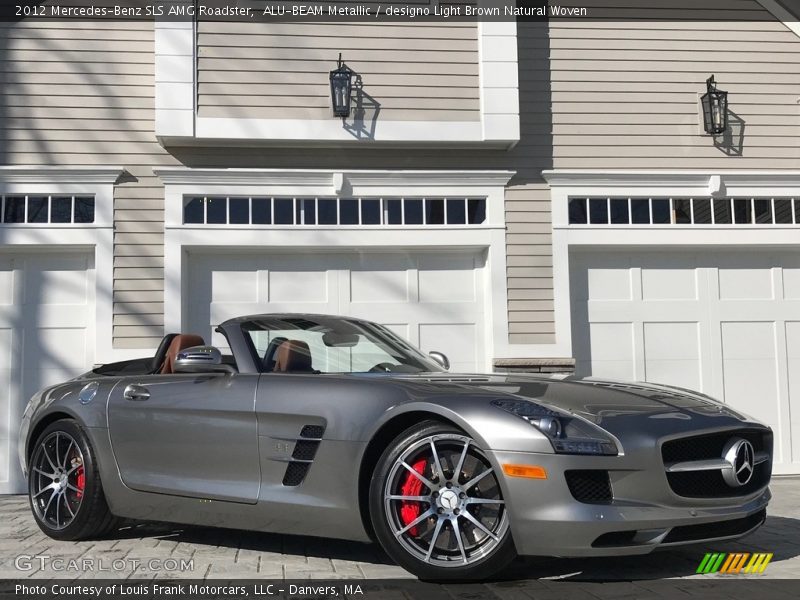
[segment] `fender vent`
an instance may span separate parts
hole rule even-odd
[[[309,469],[311,463],[299,462],[293,462],[288,465],[282,482],[284,486],[297,486],[303,481]]]
[[[288,465],[283,480],[283,486],[297,486],[301,484],[308,472],[317,452],[320,442],[325,430],[325,426],[315,425],[305,425],[300,432],[300,438],[297,439],[292,454],[292,460]]]
[[[325,430],[324,426],[318,425],[306,425],[301,429],[300,437],[305,438],[322,438]]]
[[[301,460],[313,460],[320,442],[316,441],[308,441],[298,440],[295,445],[292,455],[292,459]]]

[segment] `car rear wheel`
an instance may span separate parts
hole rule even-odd
[[[50,537],[61,540],[76,540],[99,537],[108,533],[117,526],[117,520],[110,512],[103,492],[93,450],[86,434],[78,424],[70,420],[59,420],[49,425],[41,434],[35,443],[29,464],[29,500],[34,517],[41,530]]]
[[[482,579],[492,576],[508,565],[516,554],[509,528],[509,516],[496,473],[483,451],[474,440],[456,428],[438,422],[428,421],[408,429],[397,437],[384,452],[373,474],[370,490],[370,513],[376,536],[389,555],[399,564],[420,578],[429,580]]]

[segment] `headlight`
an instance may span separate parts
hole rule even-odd
[[[507,399],[493,400],[493,405],[523,419],[538,429],[550,440],[555,452],[566,454],[617,455],[618,451],[617,446],[612,438],[600,428],[578,417],[548,408],[531,401]]]

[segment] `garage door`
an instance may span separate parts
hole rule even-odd
[[[573,341],[579,374],[666,383],[701,390],[769,424],[776,433],[776,472],[800,472],[800,255],[796,250],[777,253],[720,251],[696,253],[611,253],[573,254],[571,274]]]
[[[237,254],[228,256],[191,254],[189,258],[189,284],[186,289],[188,325],[208,341],[214,326],[231,317],[249,314],[275,312],[302,312],[354,316],[383,324],[425,351],[436,350],[443,352],[450,358],[452,371],[485,371],[490,361],[484,348],[483,281],[485,259],[482,252],[403,252],[405,253],[336,253],[292,255]],[[223,344],[217,333],[212,343]]]
[[[45,386],[76,375],[90,368],[94,358],[94,264],[91,255],[60,252],[56,254],[0,254],[0,412],[0,493],[19,493],[25,490],[17,457],[17,438],[20,419],[26,403],[35,392]]]

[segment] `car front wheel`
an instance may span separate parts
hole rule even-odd
[[[376,536],[389,555],[399,564],[422,579],[437,580],[471,580],[491,577],[510,563],[516,555],[509,527],[509,516],[496,473],[483,451],[472,438],[455,428],[441,423],[429,421],[410,428],[398,436],[384,452],[373,474],[370,489],[370,512]]]
[[[59,420],[49,425],[38,438],[33,448],[29,465],[29,498],[34,517],[41,530],[50,537],[61,540],[77,540],[102,536],[111,531],[117,524],[117,520],[111,513],[103,493],[94,453],[87,435],[77,423],[71,420]]]

